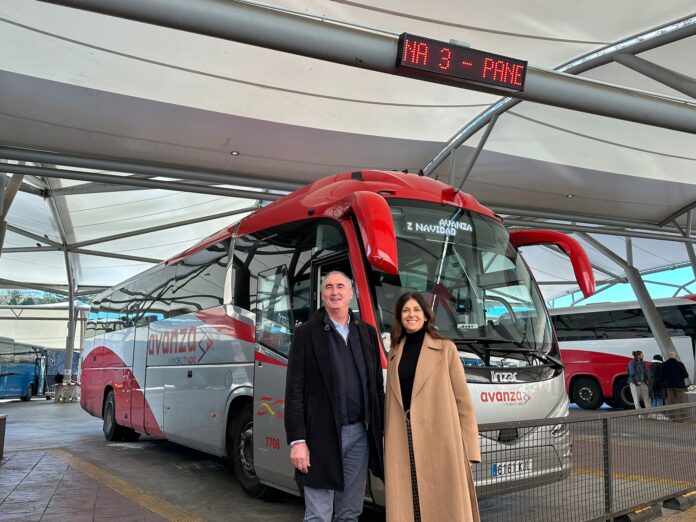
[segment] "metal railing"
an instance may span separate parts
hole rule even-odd
[[[588,521],[611,520],[646,506],[696,490],[696,403],[620,412],[587,414],[572,417],[479,425],[483,462],[472,467],[479,494],[479,506],[483,522],[534,521]]]

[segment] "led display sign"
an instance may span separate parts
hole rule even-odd
[[[462,46],[404,33],[400,36],[397,60],[397,66],[430,75],[443,76],[520,91],[523,90],[527,66],[527,62]]]

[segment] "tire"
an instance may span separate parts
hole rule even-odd
[[[627,377],[624,376],[616,380],[613,389],[613,399],[615,407],[625,409],[634,409],[634,405]]]
[[[107,441],[118,441],[123,439],[123,428],[117,424],[115,417],[115,396],[113,391],[109,391],[104,405],[103,420],[103,432]]]
[[[122,434],[122,439],[127,442],[135,442],[140,438],[141,434],[133,429],[124,427],[120,427]]]
[[[27,387],[27,392],[23,397],[22,395],[21,400],[25,402],[30,401],[32,396],[33,396],[34,392],[33,384],[29,384],[28,389]]]
[[[253,466],[253,412],[251,403],[247,403],[242,408],[237,417],[228,421],[227,440],[227,447],[228,455],[232,462],[237,479],[246,493],[253,497],[258,498],[267,497],[270,488],[259,481]]]
[[[599,408],[603,404],[604,400],[601,388],[598,382],[594,379],[590,377],[582,377],[577,379],[573,383],[571,393],[572,400],[582,409],[594,410]]]

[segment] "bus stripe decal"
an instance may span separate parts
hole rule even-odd
[[[255,329],[254,325],[246,323],[240,320],[227,315],[222,308],[215,308],[213,309],[195,312],[193,315],[205,324],[214,328],[221,333],[230,337],[251,343],[255,343]]]
[[[266,363],[280,366],[287,367],[287,363],[281,362],[276,359],[262,353],[256,351],[255,356],[255,360],[258,362],[262,362]]]

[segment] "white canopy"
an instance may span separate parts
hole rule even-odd
[[[339,171],[367,168],[419,170],[450,138],[500,100],[498,96],[364,70],[214,38],[30,0],[6,0],[0,4],[0,147],[0,157],[17,164],[7,146],[128,162],[142,166],[159,165],[234,176],[228,184],[208,181],[210,187],[247,190],[287,189]],[[660,233],[655,225],[696,201],[696,140],[693,134],[522,101],[500,116],[463,188],[511,220],[539,221],[539,227],[612,225],[629,233]],[[63,251],[54,249],[67,244],[75,281],[80,290],[114,284],[173,254],[244,215],[238,214],[138,235],[136,231],[254,207],[256,199],[142,188],[124,191],[122,186],[43,177],[41,170],[61,165],[59,161],[30,161],[23,166],[39,167],[26,176],[7,216],[8,229],[0,259],[0,278],[5,286],[22,284],[64,288],[68,284]],[[394,34],[408,32],[446,41],[468,42],[472,47],[522,59],[539,68],[554,69],[617,44],[628,47],[672,30],[684,37],[640,53],[640,57],[683,74],[693,90],[696,73],[696,17],[693,0],[642,3],[639,10],[632,0],[559,2],[451,1],[430,2],[273,0],[275,8]],[[679,101],[685,108],[696,109],[694,99],[614,62],[580,73],[583,78],[615,84]],[[570,264],[559,253],[533,246],[524,251],[539,282],[547,299],[575,290]],[[637,237],[633,242],[633,264],[643,271],[689,264],[684,244]],[[598,281],[624,276],[621,268],[588,244]],[[480,131],[458,148],[454,184],[458,185],[484,132]],[[625,258],[624,238],[594,233],[594,237]],[[114,175],[180,183],[176,176],[157,177],[123,169]],[[447,182],[451,178],[448,160],[433,173]],[[82,246],[78,245],[118,234],[131,236]],[[85,249],[121,258],[87,255]],[[686,213],[677,218],[682,227],[686,225]],[[679,235],[671,223],[663,230]]]

